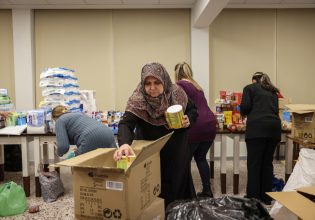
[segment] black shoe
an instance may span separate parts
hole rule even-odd
[[[263,203],[266,205],[271,205],[272,204],[272,200],[262,200],[262,204]]]
[[[208,189],[207,191],[203,190],[202,192],[198,192],[197,195],[197,197],[208,197],[213,198],[213,194],[211,190],[209,191]]]

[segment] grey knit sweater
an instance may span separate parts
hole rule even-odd
[[[81,113],[65,113],[57,119],[56,124],[56,136],[58,148],[58,155],[61,156],[68,152],[70,145],[76,145],[78,149],[76,155],[82,154],[95,149],[100,148],[109,148],[116,147],[115,141],[113,133],[110,128],[95,120]]]

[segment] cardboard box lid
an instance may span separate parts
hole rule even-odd
[[[315,112],[315,104],[286,104],[288,105],[284,105],[289,109],[290,112],[299,113],[297,114],[302,114],[306,113]]]
[[[113,158],[113,155],[117,148],[100,148],[83,154],[70,159],[59,162],[51,166],[54,167],[65,166],[70,167],[93,168],[98,168],[107,169],[108,171],[122,173],[124,172],[124,170],[116,167],[116,163]],[[154,141],[150,141],[140,140],[134,141],[132,145],[133,149],[139,151],[136,158],[126,172],[126,173],[130,170],[135,166],[151,155],[152,155],[158,152],[162,149],[173,133],[172,132]]]
[[[315,196],[315,184],[314,186],[300,188],[296,190],[299,192],[300,192]]]
[[[137,140],[133,142],[132,147],[135,149],[139,148],[139,146],[142,146],[142,148],[140,152],[136,155],[136,158],[127,170],[126,172],[130,171],[133,167],[137,165],[147,158],[149,156],[154,154],[158,152],[162,149],[173,133],[173,132],[170,133],[154,141],[151,141]]]
[[[305,220],[314,220],[315,212],[315,203],[313,202],[309,199],[295,191],[290,191],[292,192],[268,192],[267,194],[276,200],[291,211],[302,219]],[[315,186],[311,187],[301,188],[297,191],[312,193],[314,196],[315,190]]]

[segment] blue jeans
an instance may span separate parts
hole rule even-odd
[[[190,148],[193,156],[196,162],[199,172],[202,182],[202,184],[203,186],[208,185],[210,185],[210,168],[206,158],[207,153],[209,150],[213,142],[214,141],[205,141],[207,142],[192,143],[190,144]]]

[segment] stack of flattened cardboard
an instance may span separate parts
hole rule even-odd
[[[304,141],[312,143],[315,143],[315,104],[289,104],[285,106],[292,112],[292,133],[291,133],[293,137],[302,139]]]
[[[315,218],[315,186],[310,186],[312,187],[305,187],[297,189],[297,191],[277,192],[268,192],[267,194],[273,198],[284,206],[297,216],[298,216],[299,219],[308,220],[314,220]]]
[[[134,141],[133,147],[137,156],[136,158],[127,170],[116,168],[116,163],[113,159],[114,149],[98,149],[65,161],[59,162],[54,166],[67,166],[72,167],[73,187],[74,194],[75,216],[78,219],[132,219],[147,219],[148,214],[152,220],[156,214],[157,219],[164,219],[164,200],[156,198],[160,193],[161,188],[160,171],[160,151],[168,140],[172,134],[169,134],[155,141]]]

